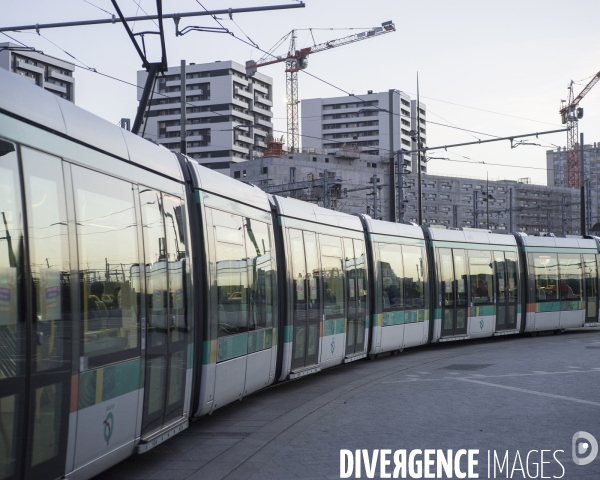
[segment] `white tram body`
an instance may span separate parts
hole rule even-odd
[[[295,200],[268,195],[259,189],[201,167],[195,161],[143,140],[0,68],[0,430],[0,479],[88,479],[131,455],[146,452],[186,428],[191,418],[200,417],[277,382],[300,377],[337,365],[430,343],[599,325],[598,279],[599,239],[592,237],[564,238],[493,234],[487,231],[397,224],[336,212]]]

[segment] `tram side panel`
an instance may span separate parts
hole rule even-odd
[[[528,265],[527,327],[528,332],[581,327],[590,319],[597,318],[597,280],[592,282],[591,278],[596,271],[597,244],[593,239],[520,236],[518,237],[523,246]]]
[[[280,379],[294,378],[312,373],[345,362],[353,361],[366,356],[366,348],[368,325],[368,264],[363,232],[358,218],[294,200],[273,197],[284,242],[286,258],[287,298],[285,325],[285,338]]]
[[[373,260],[371,272],[374,278],[372,293],[372,339],[369,354],[374,355],[385,352],[394,351],[426,343],[429,335],[429,317],[428,264],[422,230],[418,227],[397,224],[375,220],[365,216],[360,216],[367,231],[368,246]]]
[[[197,210],[202,225],[205,263],[203,273],[206,284],[205,312],[203,337],[200,396],[196,416],[209,413],[269,385],[274,382],[277,356],[277,330],[279,326],[277,288],[277,266],[272,219],[266,193],[194,164]]]

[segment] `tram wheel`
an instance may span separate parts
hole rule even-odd
[[[370,360],[374,360],[376,359],[378,355],[376,354],[369,354],[368,357]]]
[[[529,336],[532,337],[537,337],[539,334],[540,333],[536,331],[534,332],[529,332]]]

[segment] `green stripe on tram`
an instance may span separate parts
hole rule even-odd
[[[83,409],[134,391],[140,389],[140,358],[81,373],[79,380],[79,410]]]
[[[341,318],[337,319],[325,320],[324,323],[323,336],[327,336],[344,333],[345,331],[345,318]]]
[[[411,310],[391,312],[385,312],[382,314],[383,318],[383,326],[389,326],[422,322],[428,319],[428,311],[425,309],[420,309],[416,310]]]
[[[217,340],[217,346],[216,361],[217,363],[270,348],[276,343],[275,337],[276,329],[270,328],[266,329],[261,329],[246,333],[222,337]],[[211,358],[207,356],[205,351],[203,358],[203,363],[210,363]]]
[[[479,316],[491,316],[496,314],[496,309],[495,305],[487,305],[483,306],[475,306],[471,307],[471,315],[472,317]]]

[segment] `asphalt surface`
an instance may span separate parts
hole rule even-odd
[[[375,449],[391,449],[389,473],[394,471],[393,452],[397,450],[434,449],[448,450],[479,449],[473,470],[481,478],[532,478],[541,478],[541,450],[545,450],[543,478],[600,479],[600,455],[589,465],[576,465],[572,458],[572,439],[575,432],[586,431],[600,441],[600,329],[587,328],[554,335],[500,337],[479,341],[464,341],[406,350],[400,355],[355,362],[272,387],[196,421],[184,432],[145,454],[132,457],[100,475],[97,479],[241,479],[340,478],[340,450],[366,449],[370,459]],[[461,457],[461,471],[467,472],[467,455]],[[361,478],[367,478],[364,462],[361,466]],[[373,478],[381,478],[379,462]],[[437,463],[430,469],[435,475]],[[499,467],[507,457],[502,472]]]

